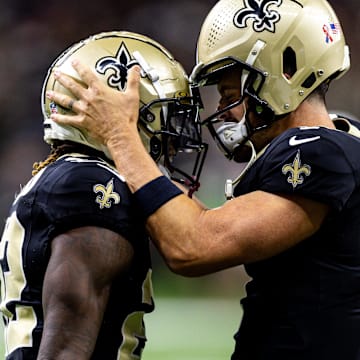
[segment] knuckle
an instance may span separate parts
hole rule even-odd
[[[84,114],[88,112],[90,108],[90,103],[88,101],[84,101],[81,103],[81,107],[82,111]]]
[[[80,115],[79,114],[78,119],[79,123],[84,124],[85,124],[86,120],[86,115],[84,114]]]

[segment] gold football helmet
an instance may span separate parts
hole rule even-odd
[[[148,37],[136,33],[121,31],[112,31],[94,35],[73,45],[64,51],[51,65],[43,85],[41,101],[44,120],[44,140],[51,145],[54,140],[67,140],[83,144],[101,151],[111,158],[109,151],[104,145],[89,135],[86,130],[69,126],[64,126],[57,124],[50,119],[50,114],[54,112],[65,114],[71,111],[49,100],[45,95],[47,90],[53,90],[68,94],[73,97],[53,76],[54,70],[58,69],[76,79],[81,83],[81,79],[71,65],[72,59],[76,58],[90,66],[100,79],[110,87],[121,91],[125,90],[127,83],[127,70],[137,63],[141,68],[139,116],[138,127],[142,141],[149,153],[155,161],[162,161],[174,179],[187,183],[193,186],[198,186],[198,181],[208,146],[201,141],[201,127],[198,119],[199,97],[193,96],[190,89],[187,76],[183,68],[163,46]],[[178,152],[195,153],[195,164],[189,174],[174,165],[174,160]]]
[[[241,68],[241,98],[237,101],[212,115],[204,121],[221,149],[228,158],[233,158],[235,148],[247,142],[251,134],[268,126],[277,118],[296,109],[309,94],[321,84],[342,76],[350,67],[349,52],[339,20],[327,1],[323,0],[220,0],[209,13],[202,26],[197,45],[197,62],[190,79],[197,86],[216,84],[223,72],[235,66]],[[218,128],[214,127],[219,115],[243,102],[244,97],[248,97],[247,112],[254,112],[263,122],[262,127],[252,128],[246,118],[238,124],[226,123]]]

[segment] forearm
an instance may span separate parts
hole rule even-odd
[[[146,219],[146,223],[149,234],[168,265],[172,270],[179,273],[183,273],[188,271],[187,267],[197,262],[196,258],[201,254],[195,249],[200,245],[196,241],[202,240],[196,234],[197,229],[196,220],[204,210],[204,206],[185,195],[179,195],[167,202]],[[125,177],[126,181],[132,192],[136,193],[141,188],[153,180],[163,175],[145,149],[137,133],[130,130],[126,133],[123,128],[122,134],[114,134],[113,138],[106,143],[111,153],[117,168],[120,174]],[[147,206],[148,201],[139,198],[139,207]],[[161,192],[167,192],[164,187],[154,190]],[[185,189],[179,186],[181,190]],[[157,198],[156,194],[153,195]]]
[[[88,323],[86,328],[76,326],[77,321],[73,318],[67,318],[63,316],[56,316],[53,322],[49,317],[46,321],[39,352],[37,360],[59,359],[64,360],[71,360],[75,359],[80,360],[86,360],[90,359],[92,353],[96,342],[97,332],[98,329],[93,329],[94,323]],[[90,314],[85,316],[90,317]],[[83,325],[84,321],[82,320]]]
[[[241,262],[241,258],[235,255],[234,247],[229,244],[236,241],[234,237],[226,238],[226,229],[230,229],[230,225],[221,225],[221,214],[217,214],[217,209],[207,210],[196,202],[185,195],[180,195],[169,201],[148,218],[147,223],[147,230],[151,235],[153,241],[157,248],[163,256],[169,268],[174,272],[181,275],[191,277],[204,275],[219,271],[232,266],[237,265]],[[227,255],[229,251],[231,255]]]
[[[163,175],[155,163],[147,152],[139,137],[137,128],[132,128],[128,129],[124,129],[120,137],[116,133],[106,144],[111,153],[116,166],[119,172],[125,179],[131,191],[134,192],[150,181],[158,177]]]

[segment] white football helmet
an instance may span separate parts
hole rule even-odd
[[[127,70],[137,63],[141,68],[139,116],[138,127],[142,141],[149,153],[155,161],[161,161],[170,172],[174,180],[185,182],[191,186],[198,186],[198,181],[207,150],[207,144],[203,143],[201,137],[201,127],[198,120],[199,98],[192,95],[187,76],[183,68],[163,46],[146,36],[130,32],[120,31],[112,31],[94,35],[73,45],[64,51],[51,65],[43,85],[41,100],[44,119],[44,140],[51,145],[54,140],[67,140],[83,144],[101,151],[111,158],[109,151],[104,145],[89,135],[86,130],[69,126],[58,125],[50,119],[50,114],[55,112],[65,114],[71,111],[49,100],[45,95],[47,90],[53,90],[61,92],[73,97],[53,76],[54,70],[58,69],[76,79],[81,83],[81,79],[71,65],[72,59],[78,59],[90,66],[100,79],[110,87],[121,91],[125,90],[127,83]],[[173,160],[178,152],[195,153],[195,164],[190,174],[174,166]]]
[[[204,121],[220,148],[228,158],[232,159],[236,148],[244,144],[249,144],[248,138],[255,132],[267,127],[276,119],[296,109],[303,100],[321,84],[341,76],[350,68],[349,50],[346,44],[340,23],[334,11],[326,0],[220,0],[209,13],[202,26],[197,45],[197,63],[193,70],[190,80],[197,86],[216,84],[223,72],[236,66],[241,69],[241,98],[213,114]],[[238,123],[225,123],[218,128],[219,115],[243,102],[244,97],[248,98],[246,113],[253,112],[264,122],[259,128],[252,128],[246,119]]]

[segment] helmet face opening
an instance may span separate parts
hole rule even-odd
[[[201,125],[199,121],[199,105],[195,102],[193,97],[186,96],[181,98],[172,98],[155,100],[140,109],[140,113],[139,126],[149,132],[152,136],[150,141],[153,148],[149,153],[155,161],[161,152],[163,156],[163,163],[170,173],[171,178],[176,181],[186,185],[195,190],[200,186],[199,179],[206,156],[208,145],[202,141],[201,132]],[[151,129],[151,123],[153,118],[153,114],[160,105],[161,109],[161,128],[157,130]],[[161,151],[157,150],[161,147]]]
[[[204,87],[216,87],[218,92],[221,87],[223,77],[230,76],[239,79],[238,90],[238,94],[236,97],[223,95],[226,100],[215,112],[213,112],[200,122],[207,127],[216,144],[222,153],[230,160],[237,159],[242,162],[245,156],[239,156],[241,148],[246,147],[246,149],[242,149],[241,153],[247,153],[247,144],[252,134],[269,126],[275,119],[274,112],[265,100],[261,99],[259,95],[266,80],[266,74],[259,70],[233,57],[226,57],[204,67],[198,72],[193,75],[193,86],[198,86],[201,93]],[[230,121],[222,115],[239,105],[243,105],[244,109],[244,115],[242,121]],[[247,117],[250,113],[254,114],[257,120],[256,124],[252,125]]]

